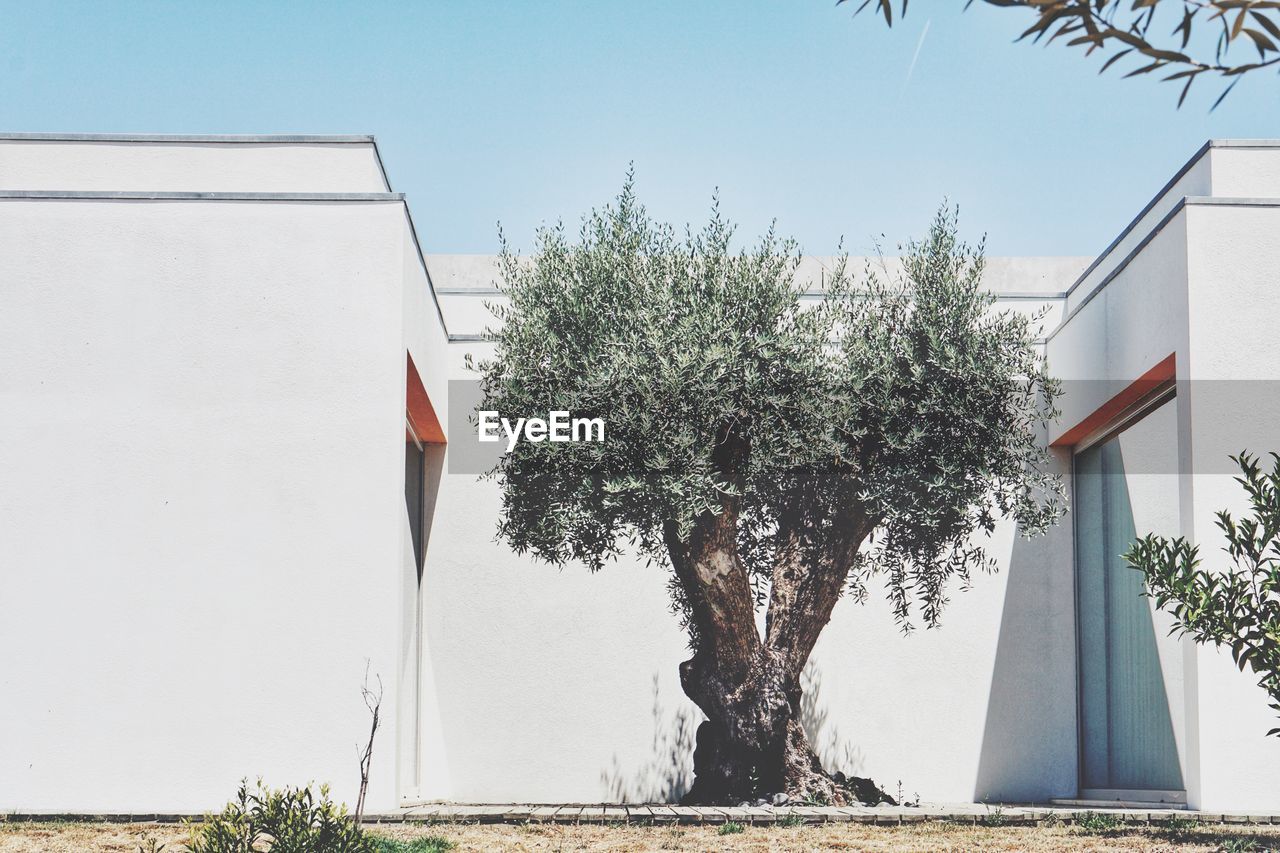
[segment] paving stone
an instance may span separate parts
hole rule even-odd
[[[1004,823],[1024,824],[1052,820],[1077,823],[1088,814],[1108,814],[1129,825],[1162,824],[1175,820],[1196,821],[1207,824],[1280,824],[1280,815],[1242,812],[1224,813],[1169,809],[1126,809],[1063,807],[1033,805],[996,807],[979,804],[929,804],[919,807],[842,807],[793,805],[778,807],[694,807],[653,804],[643,805],[574,804],[544,805],[426,803],[391,812],[366,815],[365,822],[438,821],[516,823],[531,821],[551,821],[565,823],[653,822],[657,823],[720,824],[729,821],[757,824],[774,824],[789,817],[799,817],[805,822],[848,821],[893,825],[937,820],[970,824],[993,820],[997,814]],[[178,821],[190,816],[157,814],[119,815],[0,814],[0,821],[107,820],[118,822],[162,822],[168,817]]]
[[[749,807],[742,810],[747,812],[751,823],[756,824],[769,824],[776,823],[777,817],[775,810],[771,808],[763,807]]]
[[[414,807],[408,810],[407,817],[417,820],[418,819],[428,820],[437,818],[444,808],[438,804],[429,805]]]

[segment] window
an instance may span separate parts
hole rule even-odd
[[[1154,616],[1150,600],[1143,596],[1143,577],[1121,558],[1136,536],[1150,532],[1175,536],[1179,529],[1179,494],[1176,398],[1166,393],[1141,415],[1101,441],[1077,453],[1074,459],[1074,498],[1080,715],[1080,785],[1083,798],[1165,801],[1185,799],[1176,728],[1182,720],[1181,646]]]

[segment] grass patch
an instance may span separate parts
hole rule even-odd
[[[1008,819],[1004,812],[1003,807],[999,805],[993,806],[987,805],[987,814],[983,816],[980,822],[982,826],[989,827],[1000,827],[1008,824]]]
[[[733,821],[729,821],[720,826],[718,830],[718,835],[722,836],[738,834],[744,833],[746,828],[744,824]]]
[[[456,847],[455,843],[443,837],[434,835],[422,836],[408,840],[403,840],[381,836],[371,836],[374,840],[374,848],[377,853],[443,853]]]
[[[1114,814],[1089,811],[1077,817],[1077,826],[1083,832],[1089,834],[1106,834],[1115,832],[1124,826],[1123,822]]]

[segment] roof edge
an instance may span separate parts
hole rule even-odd
[[[81,200],[134,201],[138,200],[175,201],[197,200],[202,201],[292,201],[315,202],[404,202],[404,193],[388,192],[217,192],[179,191],[72,191],[46,190],[0,190],[0,200]]]
[[[339,134],[164,134],[114,133],[0,132],[0,141],[100,142],[137,142],[178,144],[185,143],[266,144],[376,144],[376,138],[370,134],[343,135]]]
[[[1068,289],[1068,295],[1072,294],[1089,276],[1099,266],[1108,258],[1124,239],[1134,231],[1145,216],[1160,203],[1181,179],[1212,149],[1280,149],[1280,139],[1251,139],[1211,138],[1201,145],[1196,151],[1159,190],[1142,209],[1103,250]]]

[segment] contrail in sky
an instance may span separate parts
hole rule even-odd
[[[903,92],[911,79],[932,19],[927,19],[920,36],[904,82],[902,86]]]

